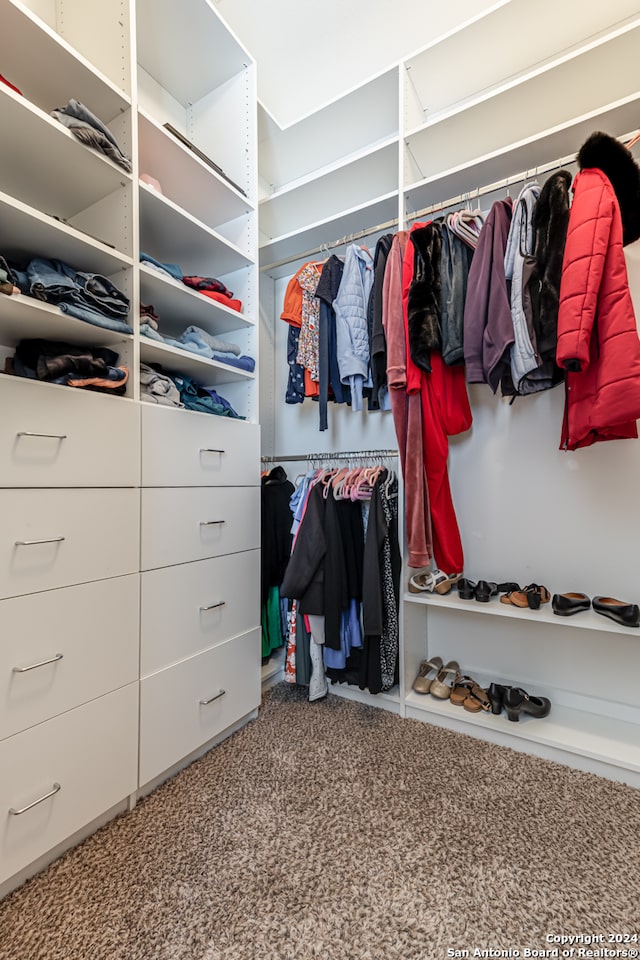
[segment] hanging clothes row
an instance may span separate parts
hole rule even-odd
[[[309,685],[309,699],[315,700],[327,695],[327,679],[355,684],[374,693],[390,689],[398,680],[400,555],[398,537],[398,480],[394,469],[379,462],[371,466],[333,465],[311,470],[301,476],[289,502],[291,522],[287,536],[293,537],[293,547],[277,594],[283,609],[285,597],[289,602],[286,616],[287,622],[285,680]],[[263,480],[263,493],[280,485],[285,470],[277,465]],[[272,515],[263,527],[272,525]],[[276,563],[267,564],[274,571]]]

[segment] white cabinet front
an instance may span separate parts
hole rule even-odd
[[[260,701],[260,630],[256,629],[141,681],[140,752],[140,786],[145,785],[257,707]]]
[[[136,787],[137,757],[138,684],[132,684],[0,742],[0,813],[3,825],[0,841],[0,882],[9,878],[135,791]]]
[[[260,594],[260,551],[251,551],[142,573],[141,655],[141,676],[145,676],[258,626],[260,622],[259,598]]]
[[[128,489],[24,490],[0,490],[0,599],[132,573],[139,569],[139,493]]]
[[[138,666],[139,599],[140,593],[139,574],[126,576],[0,601],[0,740],[137,680]]]
[[[259,485],[259,429],[257,425],[207,414],[156,407],[147,404],[142,406],[142,486]]]
[[[260,489],[256,487],[200,487],[196,488],[148,488],[142,490],[141,509],[141,569],[146,570],[253,549],[260,546]]]
[[[140,469],[139,408],[137,404],[118,398],[103,396],[83,390],[80,396],[74,389],[12,377],[0,377],[0,487],[32,487],[135,486],[139,484]]]

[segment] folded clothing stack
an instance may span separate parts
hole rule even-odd
[[[196,326],[190,326],[177,338],[172,338],[160,333],[157,327],[149,322],[149,316],[141,316],[140,334],[149,338],[198,355],[207,359],[211,359],[234,366],[249,372],[253,372],[255,368],[255,359],[247,355],[242,355],[240,347],[232,342],[210,334],[206,331]]]
[[[123,153],[108,127],[97,117],[80,101],[76,99],[70,99],[65,107],[61,107],[51,111],[51,116],[70,129],[73,135],[81,142],[100,151],[128,172],[132,172],[132,164],[130,159]]]
[[[100,275],[76,270],[62,261],[37,257],[30,260],[24,269],[11,266],[11,279],[23,294],[56,305],[64,312],[76,318],[106,329],[127,334],[134,332],[126,321],[130,306],[129,298],[106,278]]]
[[[149,365],[140,363],[141,400],[158,404],[185,408],[189,410],[223,416],[233,419],[246,419],[235,411],[231,404],[213,388],[200,385],[190,377],[176,374],[168,374],[159,364]]]
[[[118,365],[119,355],[114,351],[104,347],[75,346],[67,343],[42,339],[25,339],[18,342],[13,360],[13,374],[17,376],[85,389],[124,395],[129,375],[128,368]]]
[[[194,276],[185,276],[178,264],[161,262],[145,252],[140,252],[140,259],[146,266],[172,279],[183,282],[186,286],[197,291],[210,299],[214,300],[238,312],[242,312],[243,305],[241,300],[234,298],[233,294],[222,281],[210,277]]]

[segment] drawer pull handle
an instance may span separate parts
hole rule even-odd
[[[213,453],[224,454],[227,452],[223,449],[213,448],[200,448],[200,453]]]
[[[220,698],[226,694],[226,691],[222,688],[217,694],[208,699],[202,699],[199,701],[201,705],[207,705]]]
[[[27,672],[42,666],[57,662],[63,659],[63,654],[58,653],[51,658],[23,667],[13,667],[11,672],[18,673],[22,673]]]
[[[16,434],[17,437],[24,437],[47,438],[59,440],[63,440],[67,438],[67,435],[57,435],[22,431]]]
[[[221,601],[208,606],[200,606],[200,610],[204,612],[208,611],[224,606],[226,602],[225,601]]]
[[[215,520],[211,521],[201,521],[200,524],[201,526],[216,525],[221,525],[226,523],[226,520]]]
[[[66,539],[63,535],[59,537],[26,541],[15,541],[15,546],[23,546],[44,544],[60,542],[64,541]]]
[[[24,813],[58,793],[62,786],[58,783],[54,783],[52,790],[24,807],[19,809],[11,808],[9,810],[9,814],[16,816],[20,815]]]

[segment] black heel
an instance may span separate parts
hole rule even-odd
[[[508,717],[509,721],[518,721],[520,715],[524,713],[533,717],[540,718],[546,717],[550,713],[551,703],[548,698],[530,695],[521,688],[514,687],[506,689],[504,697],[504,704]]]
[[[509,721],[518,722],[520,714],[520,710],[507,707],[506,709],[507,715]]]
[[[494,715],[498,715],[501,713],[504,703],[505,692],[510,688],[504,685],[496,683],[492,683],[487,690],[487,694],[491,704],[491,711]]]

